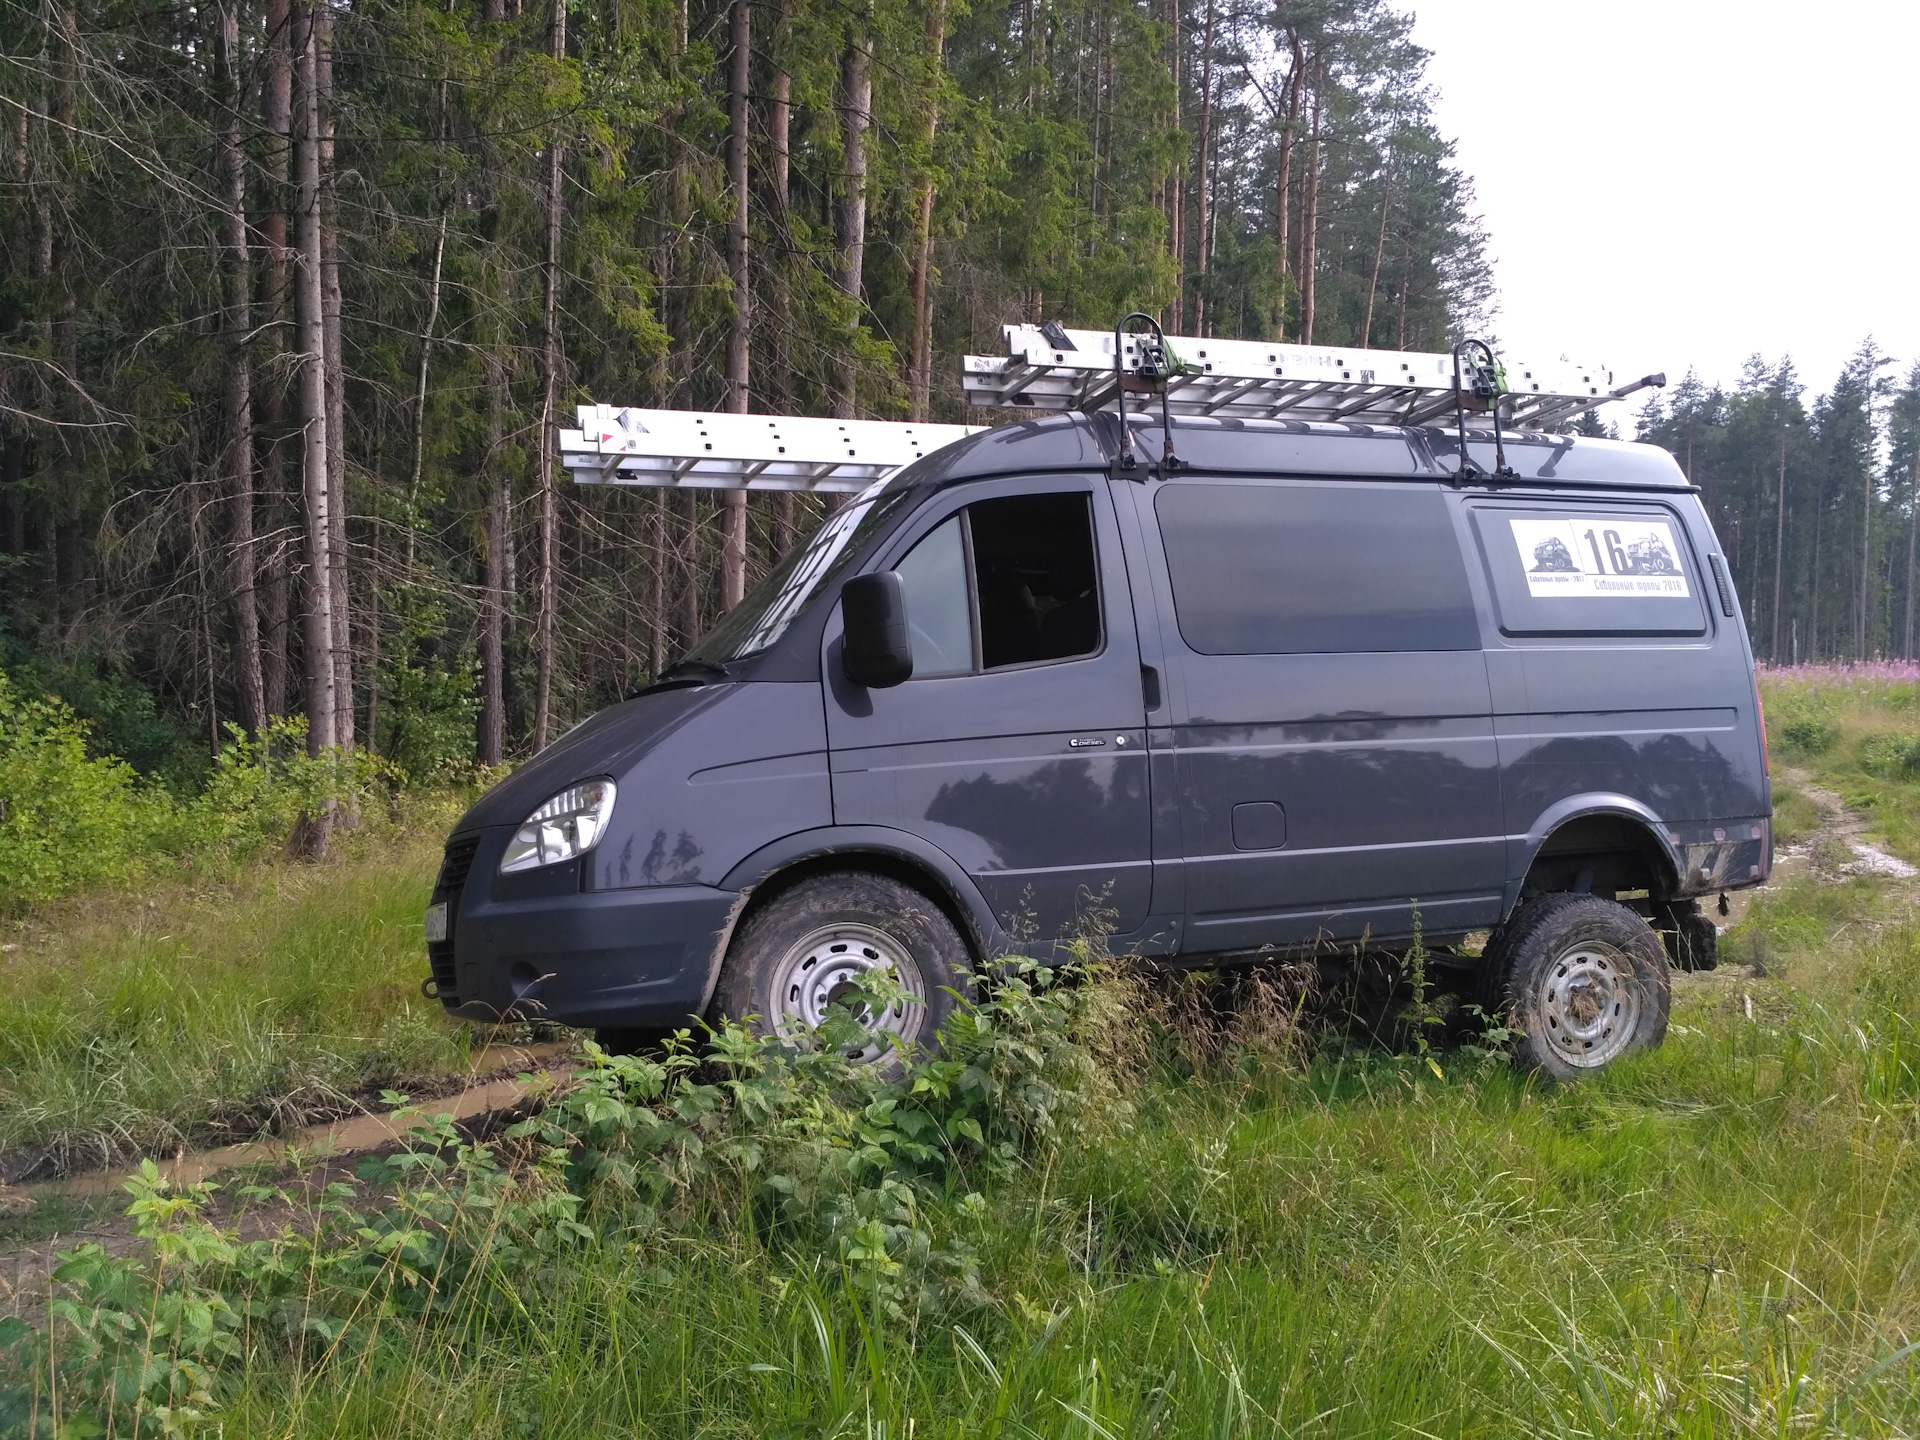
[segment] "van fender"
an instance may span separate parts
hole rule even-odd
[[[945,851],[916,835],[887,826],[825,826],[789,835],[764,846],[744,858],[718,882],[720,888],[742,894],[728,918],[735,923],[749,902],[753,889],[799,864],[837,857],[856,860],[863,855],[885,859],[909,868],[939,889],[961,922],[980,959],[1012,953],[1016,948],[967,872]],[[709,965],[704,1003],[710,1003],[734,926],[730,922],[722,931]]]
[[[1655,842],[1655,848],[1665,862],[1669,880],[1675,880],[1684,873],[1684,863],[1663,820],[1645,804],[1629,796],[1611,792],[1595,792],[1563,798],[1541,812],[1525,836],[1509,838],[1510,871],[1503,900],[1502,919],[1509,917],[1518,902],[1522,885],[1549,836],[1571,821],[1598,816],[1617,818],[1632,822]]]

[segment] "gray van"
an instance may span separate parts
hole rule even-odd
[[[1668,453],[1646,445],[1526,433],[1498,436],[1436,428],[1178,417],[1151,423],[1101,413],[1055,415],[997,427],[929,454],[836,512],[654,686],[586,721],[495,787],[455,827],[427,916],[432,993],[462,1018],[547,1017],[623,1040],[725,1014],[780,1030],[816,1021],[869,970],[891,966],[907,998],[869,1025],[927,1043],[973,967],[1011,953],[1051,960],[1092,929],[1117,952],[1182,966],[1226,966],[1278,957],[1443,948],[1490,930],[1479,964],[1487,996],[1517,1018],[1524,1064],[1571,1076],[1663,1038],[1670,966],[1710,966],[1716,926],[1699,901],[1768,878],[1771,803],[1753,661],[1724,556],[1694,491]]]

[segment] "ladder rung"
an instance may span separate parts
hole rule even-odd
[[[580,429],[560,431],[561,462],[579,483],[814,492],[856,492],[934,450],[974,432],[978,427],[897,422],[728,414],[586,405],[579,407]]]

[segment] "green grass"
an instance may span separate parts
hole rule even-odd
[[[1817,811],[1780,776],[1780,766],[1802,769],[1868,817],[1873,838],[1907,861],[1920,864],[1920,680],[1864,678],[1865,673],[1830,666],[1763,672],[1761,684],[1776,775],[1775,841],[1788,843],[1809,833],[1817,823]]]
[[[98,1165],[141,1153],[166,1153],[195,1137],[245,1138],[264,1126],[338,1107],[344,1096],[415,1076],[461,1070],[474,1046],[473,1034],[418,993],[425,964],[420,922],[455,801],[411,801],[398,817],[341,835],[334,857],[319,864],[259,861],[220,881],[97,895],[46,905],[4,931],[0,962],[0,1152],[17,1164],[41,1153],[54,1165]]]
[[[1198,1080],[1150,1068],[1133,1083],[1131,1119],[1086,1128],[1004,1170],[953,1170],[915,1223],[976,1260],[981,1292],[889,1314],[821,1250],[797,1248],[718,1196],[703,1223],[664,1229],[651,1211],[612,1210],[532,1269],[470,1272],[425,1315],[368,1312],[357,1344],[256,1351],[221,1419],[227,1433],[347,1436],[899,1436],[1906,1435],[1920,1428],[1920,1177],[1920,915],[1898,890],[1874,879],[1824,886],[1805,878],[1760,898],[1729,948],[1765,952],[1769,973],[1681,981],[1668,1044],[1588,1082],[1554,1088],[1456,1050],[1426,1058],[1326,1044],[1307,1061],[1230,1054]]]
[[[1920,904],[1911,885],[1800,876],[1757,898],[1722,953],[1760,967],[1678,980],[1668,1043],[1584,1083],[1556,1088],[1463,1049],[1413,1056],[1305,1036],[1196,1061],[1163,1035],[1120,1052],[1149,1057],[1119,1083],[1128,1105],[995,1166],[950,1164],[908,1209],[911,1229],[977,1272],[978,1289],[935,1289],[893,1311],[835,1246],[773,1226],[748,1194],[712,1189],[676,1220],[653,1206],[609,1205],[533,1253],[492,1256],[400,1306],[373,1285],[347,1333],[313,1324],[292,1343],[263,1324],[228,1364],[238,1383],[189,1433],[324,1436],[612,1437],[1661,1436],[1912,1435],[1920,1429],[1920,1112]],[[85,1041],[68,1041],[42,1083],[97,1073],[94,1091],[71,1089],[74,1116],[132,1104],[151,1072],[179,1089],[139,1112],[175,1128],[210,1095],[259,1093],[195,1059],[229,1049],[280,1089],[275,1061],[342,1065],[341,1076],[455,1063],[465,1041],[417,998],[418,914],[444,823],[357,839],[324,867],[265,866],[219,893],[72,907],[54,967],[8,968],[48,1032],[113,1037],[93,1071]],[[1898,851],[1920,784],[1880,767],[1867,742],[1901,723],[1902,705],[1768,694],[1774,726],[1829,704],[1838,718],[1823,744],[1783,758],[1832,787],[1872,786],[1875,822]],[[1782,840],[1812,831],[1818,812],[1783,786]],[[254,1232],[311,1227],[297,1207],[263,1210]],[[180,1242],[168,1242],[170,1275],[191,1264]],[[0,1057],[0,1084],[17,1086],[23,1069]],[[8,1013],[0,1037],[39,1033]],[[552,1171],[528,1175],[529,1196],[555,1184]],[[751,1144],[736,1157],[744,1175],[763,1162]],[[0,1392],[0,1435],[19,1417]]]

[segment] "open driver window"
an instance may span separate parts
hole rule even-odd
[[[1004,497],[974,503],[924,537],[897,567],[905,586],[916,678],[993,670],[1073,659],[1097,653],[1103,641],[1089,497],[1083,492]]]

